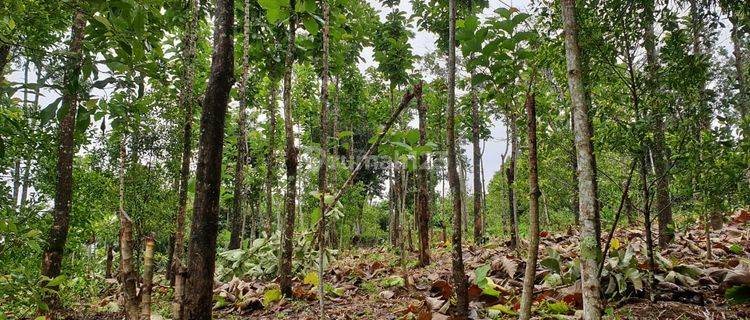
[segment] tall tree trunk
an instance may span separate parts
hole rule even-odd
[[[448,155],[448,177],[453,200],[453,224],[452,247],[452,265],[453,285],[456,291],[457,298],[454,319],[462,320],[468,318],[468,290],[462,254],[462,200],[459,177],[457,169],[457,152],[455,126],[455,103],[456,49],[456,0],[449,0],[449,35],[447,68],[448,66],[448,94],[446,124]]]
[[[646,51],[647,69],[647,80],[646,84],[649,95],[650,106],[654,116],[654,135],[653,144],[651,148],[653,158],[654,172],[657,180],[654,207],[657,213],[659,236],[658,241],[660,248],[664,248],[674,239],[674,233],[672,227],[672,215],[669,188],[669,175],[666,158],[666,148],[664,116],[657,98],[659,91],[658,71],[659,67],[656,49],[656,38],[654,32],[654,0],[650,0],[645,3],[644,12],[644,20],[645,24],[644,37],[644,46]]]
[[[297,170],[297,157],[298,151],[295,145],[292,114],[292,103],[291,99],[292,87],[291,77],[294,60],[293,51],[295,45],[296,25],[295,0],[290,0],[290,13],[288,33],[288,41],[286,49],[285,71],[283,80],[284,84],[283,98],[284,102],[284,123],[286,138],[286,144],[285,148],[286,158],[285,164],[286,168],[287,181],[284,212],[285,212],[285,219],[282,234],[282,248],[279,272],[281,292],[288,297],[292,296],[291,280],[293,244],[293,238],[295,215],[296,188]]]
[[[527,92],[526,101],[525,105],[527,114],[528,123],[529,185],[530,189],[529,198],[529,225],[530,241],[524,277],[520,313],[520,319],[525,320],[531,318],[531,307],[533,300],[534,279],[535,279],[539,247],[539,197],[541,193],[539,187],[537,165],[537,146],[535,98],[533,92]]]
[[[320,212],[320,222],[318,225],[318,261],[319,295],[320,319],[325,319],[324,296],[325,298],[324,281],[324,260],[326,240],[325,236],[327,228],[326,221],[327,208],[326,201],[327,188],[328,144],[328,104],[329,90],[328,86],[329,78],[329,30],[330,26],[329,15],[330,14],[328,0],[321,0],[323,18],[322,43],[322,59],[321,82],[320,95],[321,101],[320,124],[321,128],[320,149],[320,165],[318,175],[319,187],[318,185]]]
[[[76,8],[71,34],[71,40],[68,51],[70,53],[65,74],[63,78],[63,86],[64,90],[62,98],[63,109],[67,108],[68,112],[60,122],[58,156],[56,170],[57,174],[53,216],[53,222],[48,234],[47,245],[44,251],[41,269],[41,274],[49,278],[54,278],[60,275],[62,260],[69,228],[69,220],[72,203],[73,165],[73,159],[75,152],[75,145],[74,136],[77,108],[79,100],[78,92],[80,88],[79,79],[81,71],[84,30],[86,23],[84,12]],[[46,295],[43,300],[52,309],[59,307],[56,295]],[[0,60],[0,64],[5,62],[5,58]],[[46,287],[46,282],[41,285]],[[52,287],[53,291],[58,287]]]
[[[597,231],[597,194],[594,155],[592,144],[593,133],[589,117],[589,104],[585,91],[584,77],[581,66],[581,56],[578,41],[578,27],[576,19],[576,0],[562,0],[562,10],[565,38],[565,45],[569,86],[575,125],[574,131],[576,146],[578,169],[579,205],[581,232],[580,246],[582,289],[584,311],[583,316],[586,320],[601,318],[601,310],[602,306],[599,279],[597,275],[598,260],[600,253],[600,242]]]
[[[267,168],[265,186],[266,190],[266,219],[265,231],[270,236],[272,227],[273,211],[273,187],[276,181],[275,168],[275,157],[276,131],[277,121],[276,117],[277,99],[277,79],[272,77],[270,83],[269,96],[270,96],[268,108],[269,127],[268,136],[268,152],[266,155]]]
[[[220,186],[221,182],[221,165],[224,137],[225,118],[230,90],[234,81],[233,76],[233,40],[234,0],[216,0],[214,26],[214,41],[210,75],[204,99],[200,125],[200,140],[196,179],[196,190],[190,240],[188,251],[188,275],[185,285],[187,289],[184,298],[184,319],[211,319],[216,247],[216,239],[218,230]]]
[[[190,14],[184,32],[182,59],[184,72],[182,79],[182,87],[179,94],[180,107],[184,113],[183,118],[182,152],[178,191],[178,206],[175,218],[176,222],[175,237],[171,268],[174,279],[173,315],[175,319],[180,319],[182,312],[181,306],[183,301],[186,267],[182,261],[184,254],[184,236],[188,189],[188,182],[190,174],[190,167],[192,152],[192,130],[194,94],[195,60],[196,52],[197,32],[199,17],[199,0],[189,0]]]
[[[246,137],[247,115],[246,111],[248,98],[247,93],[249,71],[249,56],[250,18],[249,14],[250,8],[249,0],[244,0],[243,37],[242,76],[240,87],[239,96],[238,136],[237,143],[238,151],[234,184],[233,215],[231,223],[231,234],[230,238],[229,249],[237,249],[241,247],[241,236],[243,223],[242,209],[244,202],[244,167],[247,160],[247,142]]]
[[[119,235],[120,257],[120,273],[119,278],[121,285],[121,290],[124,298],[126,315],[128,319],[133,320],[139,319],[139,315],[137,291],[138,276],[134,268],[133,259],[133,247],[134,249],[133,238],[132,221],[125,209],[125,186],[126,164],[127,159],[126,154],[126,128],[121,134],[119,150],[119,214],[120,226]]]
[[[143,281],[140,294],[141,298],[141,313],[140,320],[151,320],[151,295],[153,282],[154,260],[154,249],[155,243],[153,237],[148,237],[145,242],[143,275]]]
[[[509,229],[510,233],[510,243],[509,248],[515,250],[519,243],[518,219],[517,206],[517,201],[514,187],[518,149],[518,131],[516,123],[517,119],[515,114],[511,109],[509,119],[511,137],[511,154],[510,159],[506,173],[508,188],[508,203],[509,207],[508,214],[509,212],[508,219],[510,223]]]
[[[417,200],[415,204],[416,208],[415,213],[417,217],[417,225],[419,236],[419,266],[426,266],[430,264],[430,253],[429,230],[430,215],[429,204],[428,182],[427,159],[426,153],[419,156],[418,179],[419,179]],[[427,105],[423,102],[421,93],[417,98],[417,105],[419,121],[419,132],[420,134],[419,145],[425,147],[427,138],[426,130],[427,122]]]
[[[474,241],[477,243],[482,243],[483,230],[482,213],[482,189],[481,172],[480,168],[482,157],[479,142],[480,120],[481,122],[479,111],[479,101],[475,85],[472,83],[470,89],[471,98],[472,130],[472,136],[473,164],[472,168],[473,178],[473,208],[474,222],[473,231]]]

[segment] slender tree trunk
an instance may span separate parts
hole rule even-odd
[[[143,282],[140,293],[141,299],[141,320],[150,320],[151,316],[151,295],[153,282],[154,260],[153,262],[154,254],[154,249],[155,243],[153,237],[148,237],[145,242],[143,277]]]
[[[472,168],[473,178],[473,208],[474,222],[473,230],[474,241],[480,245],[483,241],[483,229],[482,214],[483,210],[482,205],[482,190],[481,172],[480,168],[482,157],[479,142],[480,124],[479,101],[475,87],[472,82],[470,89],[472,110],[471,109],[472,119],[472,136],[473,164]]]
[[[37,142],[34,141],[25,162],[23,178],[23,184],[20,201],[20,206],[22,209],[26,207],[28,198],[28,191],[31,183],[30,179],[31,165],[35,152],[32,151],[37,149]],[[35,63],[37,71],[36,72],[36,78],[37,84],[34,95],[35,95],[33,107],[31,114],[36,115],[39,110],[40,87],[44,84],[41,78],[41,68],[38,63]],[[32,135],[36,137],[37,125],[36,118],[31,120]]]
[[[648,160],[647,162],[648,154],[644,145],[644,151],[640,158],[641,165],[640,166],[640,172],[642,193],[644,218],[644,227],[646,235],[646,243],[649,262],[649,279],[653,285],[653,277],[655,273],[654,248],[651,221],[651,210],[650,193],[648,181]]]
[[[283,80],[284,84],[283,101],[284,99],[284,123],[286,138],[286,145],[285,149],[286,157],[286,167],[287,181],[284,210],[285,214],[284,227],[282,233],[282,248],[279,272],[281,292],[288,297],[292,296],[291,280],[293,244],[293,238],[295,215],[296,188],[297,170],[297,159],[298,151],[295,145],[294,136],[292,112],[292,103],[291,99],[292,87],[291,77],[294,60],[293,51],[295,43],[296,29],[296,25],[295,0],[290,0],[290,14],[288,30],[288,41],[286,49],[285,71]]]
[[[581,66],[581,56],[578,41],[575,0],[562,0],[562,10],[564,29],[568,79],[575,123],[574,131],[577,155],[578,170],[579,204],[581,231],[581,270],[583,303],[584,309],[583,316],[584,320],[600,319],[602,306],[599,279],[597,275],[597,269],[600,252],[600,245],[597,230],[597,194],[594,155],[594,151],[591,144],[593,134],[589,117],[589,103],[586,98],[584,78]]]
[[[320,143],[321,147],[320,156],[320,165],[318,175],[318,191],[320,195],[319,203],[320,207],[320,222],[318,226],[319,235],[318,260],[319,296],[320,320],[325,319],[324,296],[325,298],[324,284],[324,260],[326,240],[325,235],[327,229],[326,220],[327,209],[326,198],[327,191],[328,141],[328,106],[329,90],[328,86],[329,78],[329,30],[330,26],[329,15],[329,7],[328,0],[321,0],[323,18],[322,47],[322,57],[321,86],[320,90],[321,106],[320,118],[321,134]]]
[[[539,197],[541,193],[539,187],[537,165],[537,146],[536,123],[535,97],[533,92],[528,92],[526,98],[526,108],[528,123],[529,171],[529,185],[530,189],[529,198],[529,223],[530,243],[526,263],[523,285],[520,314],[520,319],[525,320],[531,318],[531,307],[533,300],[534,279],[535,279],[539,247]]]
[[[468,227],[469,223],[466,197],[467,193],[467,170],[466,163],[463,159],[459,157],[458,161],[460,170],[459,175],[461,203],[462,205],[461,209],[462,215],[462,227],[465,233],[468,233]]]
[[[276,117],[277,99],[277,82],[275,78],[271,79],[269,94],[270,98],[268,109],[269,126],[268,139],[268,152],[266,155],[267,168],[265,185],[266,191],[266,222],[265,231],[270,236],[272,228],[273,210],[273,187],[276,181],[275,168],[275,157],[276,131],[277,121]]]
[[[237,143],[238,152],[235,175],[234,188],[233,211],[233,217],[231,223],[231,234],[230,238],[229,249],[237,249],[241,247],[241,237],[243,222],[242,208],[244,203],[244,167],[247,160],[247,142],[246,138],[247,112],[246,112],[248,96],[249,59],[250,15],[249,17],[250,5],[249,0],[244,0],[243,37],[242,76],[240,87],[239,96],[238,136]]]
[[[47,243],[43,255],[41,274],[49,278],[54,278],[60,275],[62,260],[69,228],[70,214],[72,204],[73,164],[73,159],[75,152],[75,144],[74,137],[76,113],[79,99],[78,92],[80,87],[79,80],[82,61],[82,50],[86,20],[84,13],[81,9],[76,9],[71,34],[71,40],[68,51],[70,54],[63,80],[63,91],[62,102],[63,108],[67,108],[68,112],[60,122],[58,156],[56,169],[57,174],[53,217],[53,221],[48,234]],[[56,295],[45,295],[44,301],[53,310],[60,306]],[[0,56],[0,63],[5,63],[7,55],[4,57]],[[46,282],[42,282],[42,286],[46,286]],[[49,289],[57,290],[57,286]],[[2,71],[5,65],[0,65]]]
[[[113,251],[113,247],[111,243],[107,243],[106,248],[106,257],[105,274],[105,278],[108,279],[112,278],[112,268],[114,256]]]
[[[18,199],[20,194],[21,182],[21,158],[14,160],[14,165],[12,175],[12,198],[11,203],[12,201],[11,207],[13,211],[17,211],[18,207]]]
[[[574,190],[572,201],[572,206],[575,219],[575,224],[580,225],[579,197],[578,174],[578,161],[577,157],[576,150],[575,138],[571,139],[571,146],[570,153],[572,168],[572,179]],[[571,109],[570,120],[570,124],[571,132],[575,132],[575,118],[573,113]]]
[[[455,52],[456,48],[455,36],[456,30],[456,0],[449,0],[449,27],[448,60],[447,64],[448,70],[448,94],[446,124],[448,155],[448,176],[451,192],[453,196],[453,224],[452,247],[452,265],[453,285],[456,291],[456,309],[453,318],[459,320],[468,318],[468,290],[462,254],[462,200],[459,176],[457,170],[457,152],[455,126],[455,92],[456,58]]]
[[[129,320],[139,319],[139,315],[137,290],[138,276],[134,268],[133,259],[133,247],[134,249],[133,238],[132,221],[125,209],[125,186],[126,164],[127,159],[126,154],[126,132],[121,132],[119,151],[119,211],[120,229],[119,234],[120,256],[120,276],[121,290],[124,297],[126,315]]]
[[[196,189],[190,240],[188,251],[188,274],[185,285],[187,289],[184,298],[184,319],[211,319],[216,247],[216,239],[218,230],[220,186],[221,182],[221,165],[224,137],[225,118],[230,90],[234,81],[233,76],[234,65],[233,46],[234,1],[226,0],[217,0],[215,5],[214,26],[214,40],[210,75],[204,99],[200,125],[200,140],[196,179]]]
[[[646,51],[647,69],[647,89],[649,93],[649,100],[654,117],[654,135],[653,144],[651,148],[653,158],[654,172],[657,179],[654,207],[657,213],[659,236],[658,241],[660,248],[665,248],[670,241],[674,238],[674,233],[672,230],[672,216],[669,189],[669,174],[665,157],[666,153],[665,130],[664,118],[657,97],[659,93],[657,76],[659,67],[656,49],[656,38],[654,32],[654,0],[650,0],[645,3],[644,12],[644,20],[645,24],[644,37],[644,46]]]
[[[506,169],[506,173],[508,188],[508,199],[509,211],[508,219],[510,223],[509,229],[510,233],[510,243],[509,247],[511,250],[515,250],[519,243],[518,221],[517,206],[517,201],[514,187],[518,149],[518,131],[516,123],[517,119],[515,113],[511,110],[509,119],[511,136],[511,155],[508,167]]]
[[[415,213],[417,217],[417,225],[419,236],[419,266],[426,266],[430,264],[430,253],[429,230],[430,217],[429,204],[428,182],[427,159],[426,153],[419,156],[418,171],[419,178],[417,200],[415,204],[416,208]],[[419,120],[419,130],[420,134],[419,145],[425,147],[427,138],[426,129],[427,123],[427,105],[423,102],[421,93],[417,98],[417,105]]]
[[[179,319],[182,315],[182,307],[186,268],[182,261],[184,254],[184,236],[188,189],[188,182],[190,174],[190,165],[192,153],[192,130],[194,94],[195,60],[196,52],[197,32],[199,16],[199,0],[189,0],[190,14],[184,33],[182,56],[184,72],[182,79],[182,87],[179,94],[180,107],[184,113],[183,120],[182,150],[178,192],[178,206],[175,219],[176,226],[175,237],[171,268],[174,278],[174,298],[172,306],[174,319]]]

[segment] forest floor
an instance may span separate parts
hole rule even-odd
[[[750,265],[747,260],[750,249],[750,211],[735,213],[722,229],[711,231],[713,259],[706,259],[706,239],[704,229],[697,222],[694,228],[677,233],[675,241],[656,256],[656,284],[651,286],[643,228],[638,226],[623,227],[614,234],[602,279],[608,302],[603,312],[611,319],[750,319],[750,304],[731,304],[725,297],[725,290],[735,285],[750,287]],[[328,319],[392,319],[439,320],[450,319],[453,288],[451,284],[451,257],[449,243],[443,243],[431,251],[432,263],[425,268],[416,268],[414,258],[406,259],[403,267],[397,254],[384,248],[363,248],[342,252],[337,260],[332,263],[325,276],[326,299],[325,312]],[[481,246],[467,245],[464,249],[465,270],[468,276],[471,319],[512,319],[517,318],[526,252],[508,249],[507,243],[496,241]],[[319,319],[318,284],[317,274],[309,273],[303,278],[294,279],[294,299],[279,298],[277,285],[273,282],[233,280],[217,286],[215,292],[218,296],[214,314],[220,319]],[[578,319],[582,310],[580,281],[577,274],[578,235],[571,231],[565,234],[553,235],[542,231],[540,254],[541,267],[536,271],[534,314],[537,319]],[[157,299],[167,299],[167,287],[160,286],[155,289]],[[748,291],[739,291],[740,298],[749,299]],[[94,319],[108,318],[105,314],[99,313]]]

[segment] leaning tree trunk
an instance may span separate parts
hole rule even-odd
[[[584,319],[600,319],[602,306],[599,279],[597,275],[598,258],[601,253],[599,239],[597,235],[597,203],[595,166],[592,142],[593,131],[590,125],[589,112],[589,103],[586,98],[584,78],[581,66],[581,56],[578,41],[575,0],[562,0],[562,6],[568,79],[575,125],[574,132],[576,147],[578,169],[579,205],[581,232],[580,251],[583,305],[584,309],[583,315]]]
[[[658,94],[660,94],[658,86],[658,59],[655,47],[656,45],[656,38],[654,32],[654,0],[650,0],[645,4],[644,13],[644,20],[645,24],[644,37],[644,46],[646,51],[647,69],[647,79],[646,84],[649,95],[649,100],[651,109],[654,115],[654,139],[651,147],[654,171],[657,180],[654,205],[657,214],[659,235],[658,241],[660,248],[664,248],[674,239],[674,233],[672,229],[672,215],[669,190],[669,174],[667,166],[664,116],[657,98]]]
[[[183,64],[184,72],[182,80],[182,87],[179,94],[179,100],[180,106],[184,113],[183,118],[182,152],[178,191],[178,206],[176,216],[176,226],[174,238],[174,248],[172,252],[172,265],[170,265],[174,279],[174,289],[172,309],[174,318],[179,319],[182,314],[181,308],[183,299],[186,268],[182,262],[182,258],[184,254],[184,235],[188,188],[192,150],[192,129],[194,94],[195,61],[196,41],[199,16],[199,0],[189,0],[190,16],[186,25],[185,32],[183,53]]]
[[[468,290],[462,254],[462,201],[460,183],[457,168],[455,120],[455,100],[456,52],[455,54],[456,46],[455,36],[456,30],[456,0],[449,0],[449,32],[448,55],[447,67],[448,67],[447,81],[448,85],[448,94],[446,122],[447,143],[448,151],[448,175],[450,187],[453,198],[453,224],[452,247],[452,265],[453,285],[456,291],[456,307],[454,315],[454,319],[466,319],[468,316]]]
[[[74,135],[77,109],[79,97],[78,92],[80,86],[79,82],[82,60],[82,51],[84,35],[84,28],[86,24],[85,13],[78,8],[75,13],[72,29],[72,35],[69,47],[69,58],[63,80],[63,94],[62,99],[63,109],[67,108],[68,112],[60,123],[58,155],[56,171],[57,175],[53,216],[53,222],[48,234],[47,245],[44,251],[41,270],[41,274],[49,278],[54,278],[60,275],[62,260],[68,233],[72,201],[73,165],[73,159],[75,152],[75,146]],[[44,301],[50,308],[55,309],[60,305],[56,295],[45,295]],[[0,63],[4,63],[7,57],[0,57]],[[46,287],[46,281],[41,285]],[[56,286],[49,289],[57,289]]]
[[[249,70],[249,55],[250,19],[249,15],[250,7],[249,0],[244,0],[243,37],[242,77],[239,89],[239,97],[238,135],[237,144],[238,152],[235,170],[234,194],[229,249],[236,249],[241,248],[243,219],[242,214],[244,182],[245,178],[244,173],[244,167],[247,160],[247,150],[246,131],[247,115],[246,111],[248,98],[247,93]]]
[[[196,188],[188,256],[187,279],[185,285],[187,289],[184,298],[183,319],[211,319],[217,234],[218,230],[221,175],[221,165],[224,137],[225,117],[229,95],[233,82],[233,38],[234,0],[217,0],[215,5],[214,38],[211,71],[204,99],[200,127],[201,134],[196,179]]]
[[[525,320],[530,319],[531,315],[531,307],[533,300],[533,293],[539,247],[539,197],[541,193],[539,187],[537,164],[537,147],[535,97],[533,92],[528,92],[526,98],[526,107],[528,123],[528,136],[529,178],[529,227],[530,241],[526,264],[521,301],[520,315],[520,319]]]
[[[482,205],[482,189],[481,172],[480,167],[482,158],[479,143],[480,120],[479,107],[479,101],[475,86],[472,81],[471,88],[471,96],[472,132],[472,139],[473,161],[472,165],[473,177],[473,209],[474,221],[473,231],[474,241],[477,243],[482,243],[483,228],[482,215],[483,210]]]
[[[426,154],[419,155],[418,170],[418,192],[415,213],[417,217],[417,227],[419,235],[419,266],[426,266],[430,264],[430,253],[429,230],[430,215],[429,204],[428,180],[427,163],[427,158]],[[427,116],[427,105],[423,102],[421,93],[417,98],[417,104],[419,119],[419,132],[420,134],[419,145],[423,147],[426,145],[427,135],[426,136]]]
[[[282,294],[288,297],[292,297],[291,276],[292,269],[293,237],[295,215],[297,167],[297,157],[298,151],[295,145],[295,141],[293,126],[291,93],[292,89],[291,75],[294,61],[293,52],[295,44],[296,26],[295,0],[290,0],[290,13],[288,33],[288,40],[286,50],[283,100],[284,98],[284,123],[286,138],[286,144],[285,148],[286,158],[286,167],[287,181],[284,212],[285,210],[285,216],[282,234],[282,248],[279,272],[279,280]]]

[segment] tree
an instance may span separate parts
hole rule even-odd
[[[190,166],[192,154],[192,130],[194,95],[195,61],[199,14],[199,0],[189,0],[189,13],[185,29],[182,52],[183,66],[183,73],[179,101],[180,106],[184,113],[182,127],[182,148],[178,190],[178,203],[176,215],[176,229],[171,269],[174,276],[174,293],[173,314],[178,320],[182,313],[181,307],[183,298],[186,267],[181,263],[184,255],[184,235],[188,190],[188,182],[190,174]]]
[[[529,233],[530,240],[525,269],[521,302],[520,319],[525,320],[531,318],[531,307],[533,300],[534,280],[536,276],[536,269],[539,247],[539,197],[541,193],[539,187],[537,163],[536,110],[534,93],[530,91],[526,95],[526,102],[525,104],[528,122],[528,145],[529,149],[528,153],[529,163]]]
[[[656,50],[656,38],[654,34],[654,1],[650,0],[645,2],[644,13],[644,47],[646,51],[647,69],[647,77],[646,84],[650,93],[651,108],[654,114],[654,136],[651,149],[654,171],[657,179],[654,203],[654,207],[657,213],[659,236],[658,243],[661,248],[665,248],[674,238],[674,232],[672,224],[672,218],[671,201],[669,191],[669,178],[670,174],[667,166],[665,134],[665,128],[663,111],[658,108],[661,104],[658,98],[659,90],[658,85],[659,81],[658,76],[659,68]]]
[[[86,22],[83,10],[77,7],[74,12],[71,34],[71,39],[68,50],[70,57],[67,62],[67,66],[62,85],[63,89],[62,101],[63,110],[67,110],[60,123],[59,134],[59,143],[57,161],[57,180],[55,190],[55,196],[53,216],[53,223],[48,234],[48,238],[42,262],[41,274],[49,279],[53,279],[60,275],[63,255],[68,234],[72,201],[73,169],[73,159],[75,152],[75,143],[74,138],[77,109],[79,101],[80,80],[84,34],[84,29]],[[47,304],[53,308],[58,307],[58,302],[54,295],[47,295],[45,299]]]
[[[242,69],[242,76],[239,95],[238,126],[238,139],[237,143],[238,151],[235,172],[233,210],[233,217],[231,223],[231,235],[229,249],[236,249],[241,248],[241,235],[243,223],[242,214],[243,197],[245,185],[244,184],[245,176],[244,167],[247,160],[247,140],[246,136],[247,116],[247,107],[250,65],[249,64],[249,56],[250,20],[249,11],[250,9],[249,0],[244,0],[244,9],[243,20]]]
[[[283,91],[284,114],[284,125],[286,137],[286,143],[285,148],[287,184],[286,189],[284,207],[284,216],[282,236],[282,246],[279,273],[279,282],[281,289],[283,295],[290,297],[292,294],[291,282],[293,243],[293,237],[295,217],[296,188],[297,170],[297,162],[298,150],[295,145],[292,112],[292,102],[291,98],[292,90],[292,84],[291,79],[294,60],[294,51],[296,31],[297,15],[295,11],[296,0],[290,0],[289,5],[288,38],[286,48],[285,69],[283,79],[284,93]]]
[[[428,184],[427,157],[424,153],[418,156],[418,191],[415,212],[417,219],[417,225],[419,236],[419,266],[426,266],[430,264],[430,243],[429,236],[430,216]],[[417,98],[417,105],[419,120],[419,148],[425,148],[427,141],[427,106],[423,101],[421,93]]]
[[[219,197],[225,117],[229,95],[233,81],[233,39],[234,1],[226,0],[218,0],[215,7],[214,32],[214,41],[210,76],[203,104],[201,119],[201,132],[196,179],[196,191],[190,241],[188,251],[188,273],[182,318],[191,319],[210,319],[211,317],[216,247],[216,238],[218,230]]]
[[[455,92],[456,58],[455,54],[456,48],[455,38],[456,36],[456,0],[449,0],[449,29],[448,52],[448,68],[447,81],[448,85],[447,118],[446,128],[448,155],[448,176],[451,192],[453,199],[453,224],[452,247],[452,267],[453,285],[456,291],[457,303],[455,314],[456,319],[465,319],[468,315],[468,292],[467,283],[465,277],[462,253],[462,208],[460,184],[457,168],[455,125]]]
[[[597,269],[600,252],[600,247],[597,229],[598,222],[597,217],[596,171],[592,138],[593,134],[589,116],[589,104],[585,90],[584,77],[581,65],[581,56],[578,41],[578,27],[576,19],[576,0],[562,0],[562,9],[569,88],[573,111],[575,127],[574,131],[576,146],[578,170],[579,202],[579,210],[581,229],[581,236],[580,251],[582,288],[584,311],[584,319],[600,319],[602,304],[601,305],[600,287]]]
[[[327,173],[328,159],[328,128],[329,62],[330,8],[327,0],[321,0],[323,18],[322,45],[322,60],[320,98],[321,107],[320,116],[321,137],[320,140],[320,162],[318,174],[318,186],[320,209],[320,217],[318,225],[318,273],[319,281],[322,282],[324,278],[324,260],[326,239],[326,223],[327,205],[326,201],[327,193],[327,181],[328,177]],[[320,318],[325,320],[324,298],[325,292],[322,283],[319,283]],[[338,160],[334,156],[334,161]]]

